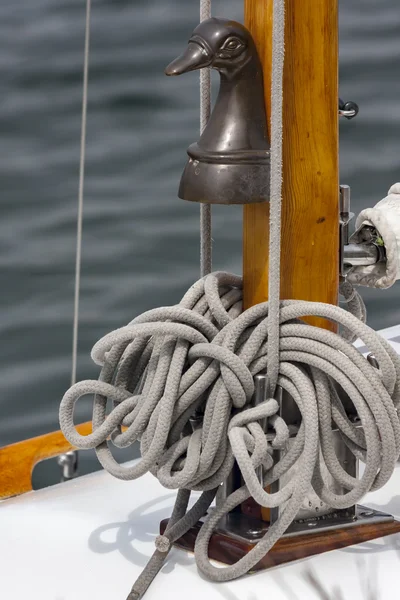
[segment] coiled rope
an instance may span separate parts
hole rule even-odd
[[[391,477],[400,449],[400,426],[397,411],[400,399],[400,361],[390,344],[357,318],[340,308],[320,303],[282,300],[280,310],[279,365],[278,384],[293,397],[301,413],[302,421],[294,443],[278,463],[273,464],[271,453],[273,448],[285,446],[289,433],[286,423],[276,414],[279,404],[271,398],[254,408],[248,408],[254,389],[253,376],[267,368],[269,357],[268,350],[269,304],[264,302],[241,313],[241,279],[230,274],[216,273],[200,280],[187,292],[179,305],[151,310],[136,318],[128,325],[105,336],[93,347],[92,358],[103,367],[99,380],[79,382],[65,394],[60,407],[60,421],[63,432],[72,444],[82,449],[95,448],[100,462],[112,475],[125,480],[135,479],[150,471],[168,489],[179,489],[177,515],[160,541],[164,550],[156,555],[164,560],[166,549],[205,513],[236,459],[246,484],[228,497],[222,506],[208,515],[197,539],[195,555],[199,569],[213,581],[223,581],[238,577],[252,568],[280,537],[295,517],[304,498],[312,487],[324,502],[336,509],[352,506],[369,491],[381,487]],[[263,506],[270,507],[286,505],[281,517],[248,555],[233,566],[222,569],[213,567],[207,557],[208,542],[220,518],[250,496]],[[298,320],[309,315],[324,317],[340,324],[360,338],[379,361],[380,370],[374,369],[350,343],[331,332],[308,325]],[[365,470],[360,480],[351,477],[341,466],[335,454],[332,430],[338,428],[345,442],[358,458],[365,462]],[[95,394],[93,409],[93,433],[85,437],[77,433],[73,421],[74,404],[85,394]],[[107,440],[110,435],[114,446],[126,447],[140,439],[142,459],[133,466],[119,465],[112,456]],[[363,427],[359,428],[348,419],[340,397],[334,389],[334,381],[341,386],[353,403]],[[341,496],[334,493],[322,480],[320,451],[332,478],[350,491]],[[270,494],[263,489],[284,475],[296,462],[296,476],[278,493]],[[273,441],[268,441],[259,421],[267,417],[277,433]],[[204,491],[195,507],[185,515],[190,490]],[[265,469],[263,486],[259,483],[256,472],[261,464]],[[191,428],[191,417],[201,411],[204,417]],[[113,410],[106,416],[107,398],[113,402]]]
[[[342,509],[353,505],[369,491],[377,489],[389,480],[400,452],[400,423],[397,411],[400,400],[400,359],[388,342],[355,316],[336,306],[303,301],[279,300],[282,139],[281,129],[284,14],[284,0],[274,0],[274,43],[270,263],[269,301],[242,312],[241,278],[227,273],[214,273],[202,278],[190,288],[178,305],[151,310],[136,318],[128,325],[106,335],[93,348],[92,359],[102,367],[99,380],[76,383],[65,395],[60,405],[60,423],[66,438],[80,449],[94,448],[103,467],[119,479],[131,480],[151,471],[166,488],[179,490],[172,517],[164,534],[156,539],[156,551],[129,593],[129,600],[141,598],[162,565],[173,543],[206,514],[220,486],[237,461],[245,484],[206,516],[195,545],[195,557],[199,570],[212,581],[227,581],[247,573],[272,547],[295,518],[311,487],[323,501],[333,508]],[[231,566],[217,569],[208,559],[209,541],[221,518],[251,496],[263,507],[282,507],[280,517],[247,555]],[[320,316],[342,326],[348,338],[358,336],[375,356],[380,366],[379,370],[371,366],[349,341],[329,331],[308,325],[300,320],[307,316]],[[301,423],[293,443],[288,446],[289,428],[278,414],[278,404],[272,395],[277,384],[295,400],[301,414]],[[361,479],[354,478],[342,468],[335,453],[332,429],[339,429],[344,442],[366,466]],[[93,394],[93,433],[83,438],[75,429],[73,418],[75,403],[86,394]],[[140,440],[141,460],[132,466],[118,465],[111,453],[108,438],[116,447],[126,447]],[[258,406],[250,407],[254,389],[254,375],[267,370],[270,396]],[[342,388],[352,402],[362,425],[362,430],[349,420],[336,385]],[[264,489],[295,465],[295,476],[275,494]],[[348,491],[341,495],[334,492],[322,476],[323,464],[335,481]],[[259,422],[267,418],[275,433],[268,437]],[[195,505],[187,511],[191,491],[202,491]],[[285,449],[275,464],[272,455],[275,448]],[[355,301],[350,289],[341,291],[349,302]],[[262,464],[265,479],[260,484],[257,473]],[[113,409],[107,414],[107,403],[110,399]]]

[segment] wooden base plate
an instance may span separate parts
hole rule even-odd
[[[368,523],[324,531],[282,537],[262,560],[253,567],[252,572],[258,571],[329,551],[346,547],[400,532],[400,522],[393,519],[392,521],[377,523]],[[227,533],[217,532],[212,536],[209,546],[209,557],[225,564],[233,564],[243,557],[253,548],[254,544]],[[200,521],[181,538],[175,542],[176,547],[193,552],[196,538],[202,524]],[[160,525],[160,532],[164,533],[169,519],[164,519]]]

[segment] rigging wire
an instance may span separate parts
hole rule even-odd
[[[212,244],[211,231],[212,227],[211,214],[211,205],[202,203],[200,205],[200,273],[202,277],[208,274],[212,271]],[[210,117],[211,111],[211,72],[210,68],[200,69],[200,134],[202,134]],[[211,0],[200,0],[200,22],[211,18]]]
[[[85,173],[86,130],[87,118],[88,77],[89,55],[90,31],[91,0],[86,0],[86,19],[85,32],[84,55],[83,85],[81,128],[80,153],[79,176],[78,205],[77,226],[76,252],[74,306],[73,325],[72,355],[71,385],[75,385],[76,379],[79,324],[80,279],[81,281],[81,263],[83,208],[84,179]]]
[[[71,386],[76,383],[77,362],[79,331],[79,315],[80,293],[81,267],[82,243],[83,207],[84,193],[85,159],[86,144],[88,83],[90,32],[91,0],[86,0],[86,15],[84,49],[83,84],[81,127],[79,174],[78,201],[76,248],[75,275],[72,341],[71,378]],[[59,456],[57,462],[62,471],[62,481],[70,479],[74,477],[78,468],[78,451],[72,451]]]

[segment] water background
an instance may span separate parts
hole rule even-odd
[[[193,27],[198,24],[198,2],[185,0],[98,0],[93,3],[84,220],[78,379],[98,377],[89,355],[94,342],[105,333],[126,323],[143,310],[177,302],[198,273],[198,206],[177,199],[177,186],[186,157],[185,148],[198,138],[198,73],[191,73],[177,79],[164,77],[163,68],[182,50]],[[0,7],[0,283],[0,446],[57,429],[59,402],[70,381],[82,72],[85,6],[83,0],[2,0]],[[375,204],[393,183],[400,180],[400,7],[397,0],[340,0],[340,91],[342,98],[360,103],[360,114],[355,121],[340,123],[341,182],[352,185],[354,212]],[[237,207],[215,207],[213,228],[215,268],[241,272],[241,209]],[[399,284],[385,292],[365,290],[370,325],[380,329],[400,322]],[[214,0],[214,15],[242,20],[242,0]],[[89,403],[79,410],[82,420],[90,416]]]

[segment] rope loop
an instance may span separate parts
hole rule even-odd
[[[218,361],[220,367],[222,380],[231,397],[234,408],[241,408],[252,399],[254,391],[254,384],[253,377],[248,368],[238,356],[228,349],[224,348],[212,343],[201,343],[193,346],[188,353],[189,360],[200,358],[212,358]]]

